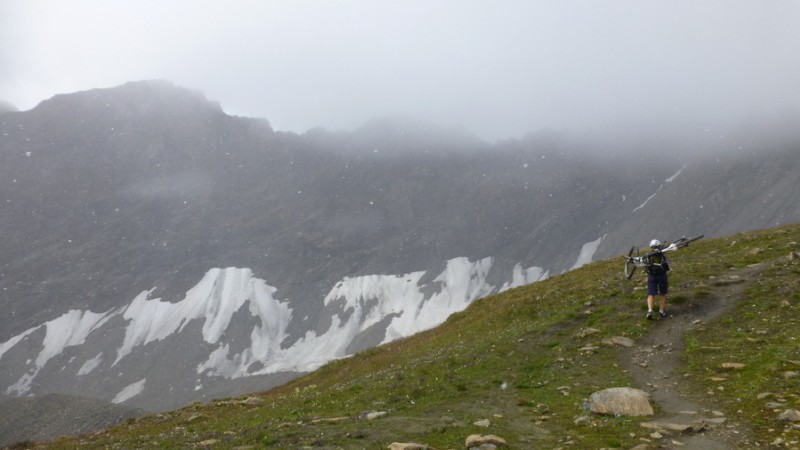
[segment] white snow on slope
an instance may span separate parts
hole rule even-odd
[[[87,360],[79,370],[78,369],[77,375],[80,376],[85,375],[90,373],[99,366],[102,361],[103,352],[99,352],[94,358]]]
[[[28,391],[34,378],[50,359],[62,353],[66,347],[82,345],[86,338],[91,332],[105,324],[115,313],[111,312],[99,314],[88,311],[71,310],[63,315],[31,330],[26,331],[21,335],[26,335],[43,326],[46,327],[46,333],[42,343],[43,348],[39,353],[35,361],[35,367],[27,372],[14,384],[8,387],[6,391],[7,394],[15,393],[20,395]]]
[[[352,309],[355,320],[351,317],[348,321],[350,329],[341,331],[353,336],[379,322],[388,314],[395,314],[386,331],[384,343],[431,328],[441,323],[452,313],[463,310],[475,299],[488,295],[496,290],[485,281],[492,264],[492,257],[473,262],[463,257],[449,260],[443,272],[433,280],[434,287],[439,290],[426,300],[423,289],[418,282],[425,272],[417,272],[401,277],[372,276],[352,278],[345,278],[325,298],[326,305],[338,299],[345,300],[345,310]],[[371,300],[377,300],[377,305],[373,307],[368,306]]]
[[[192,320],[203,319],[202,337],[206,343],[216,344],[227,329],[234,314],[246,304],[251,315],[260,319],[261,325],[253,328],[251,335],[251,345],[241,356],[243,367],[238,367],[238,374],[254,361],[268,359],[271,353],[278,350],[291,317],[291,310],[286,303],[275,300],[272,295],[277,289],[256,278],[248,268],[211,269],[198,284],[187,292],[183,301],[174,304],[157,299],[147,300],[149,292],[145,291],[136,298],[124,313],[124,318],[130,320],[122,347],[118,351],[115,364],[127,355],[136,347],[160,340],[180,331]],[[233,368],[219,366],[220,374],[228,374]],[[212,358],[219,358],[220,349],[228,347],[224,345],[212,354]],[[212,363],[207,369],[216,368]]]
[[[663,185],[660,185],[656,192],[649,196],[644,202],[634,209],[633,210],[632,212],[636,212],[637,210],[641,209],[645,206],[646,206],[649,201],[652,200],[663,187]]]
[[[324,300],[326,306],[341,306],[342,314],[333,315],[331,327],[325,332],[319,335],[310,331],[301,339],[289,348],[271,347],[268,352],[247,351],[230,356],[228,346],[220,346],[209,358],[197,368],[198,373],[208,370],[214,375],[234,378],[242,376],[290,371],[308,372],[331,360],[347,356],[347,349],[356,336],[382,321],[388,315],[393,315],[383,338],[384,343],[433,327],[443,322],[450,314],[462,310],[476,299],[494,292],[494,287],[486,283],[486,277],[491,267],[491,257],[473,263],[466,258],[456,258],[447,262],[446,269],[433,280],[432,286],[418,284],[426,272],[414,272],[402,276],[388,275],[368,275],[356,277],[347,277],[336,284]],[[260,369],[248,373],[248,367],[258,361],[264,365]],[[437,291],[428,297],[423,293],[429,287]]]
[[[577,260],[570,270],[578,268],[586,264],[590,263],[599,246],[602,242],[606,235],[604,235],[597,239],[597,240],[585,243],[582,247]]]
[[[665,182],[670,183],[687,167],[687,164],[684,164],[681,169],[680,169],[674,174],[666,179]]]
[[[125,321],[124,337],[116,345],[116,358],[104,358],[102,352],[84,362],[76,374],[82,376],[101,368],[109,369],[138,348],[182,332],[192,320],[202,322],[202,340],[216,346],[196,368],[198,374],[231,378],[288,371],[308,372],[333,359],[347,356],[347,350],[356,336],[379,324],[387,327],[382,342],[387,342],[431,328],[443,322],[450,314],[463,310],[473,301],[498,291],[486,281],[493,264],[491,257],[475,261],[462,257],[447,261],[444,270],[431,279],[422,271],[401,275],[370,275],[343,278],[325,297],[322,306],[334,312],[329,329],[319,334],[309,331],[289,348],[281,348],[281,344],[288,336],[287,327],[293,314],[287,301],[278,301],[272,296],[277,290],[245,268],[212,269],[176,304],[149,297],[153,290],[144,291],[133,299],[129,305],[105,313],[71,310],[60,317],[28,330],[0,344],[0,358],[18,343],[44,326],[47,330],[34,364],[5,392],[20,395],[29,391],[33,380],[44,366],[68,347],[81,345],[92,332],[106,325],[111,318],[119,317]],[[246,311],[259,320],[252,321],[249,345],[233,354],[225,336],[234,315],[240,311]],[[501,290],[547,278],[548,272],[538,267],[523,268],[518,264]],[[121,402],[140,394],[144,388],[144,379],[119,392],[115,398]]]
[[[146,378],[145,378],[131,384],[122,389],[120,392],[115,395],[115,397],[110,401],[115,404],[121,403],[135,396],[140,394],[145,389]]]
[[[658,189],[651,195],[641,204],[631,211],[635,212],[640,209],[647,205],[648,202],[654,198],[663,187],[663,184],[659,185]],[[667,183],[671,183],[674,179],[678,177],[687,166],[685,163],[676,173],[664,180]],[[623,195],[623,201],[626,199]]]
[[[499,291],[500,292],[513,288],[543,280],[549,277],[549,271],[547,271],[542,268],[536,266],[523,269],[522,264],[516,264],[512,272],[512,280],[503,284]]]

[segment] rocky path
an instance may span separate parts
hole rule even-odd
[[[667,310],[669,317],[651,322],[652,331],[646,334],[632,347],[623,352],[623,367],[631,373],[639,388],[649,393],[658,411],[657,416],[647,424],[652,431],[650,436],[652,445],[661,448],[672,448],[710,450],[733,448],[748,433],[741,425],[730,421],[726,413],[713,404],[702,403],[700,399],[689,397],[683,388],[687,382],[681,369],[683,365],[684,333],[718,317],[731,308],[741,298],[746,287],[762,269],[763,265],[755,265],[728,274],[724,277],[731,283],[714,289],[713,296],[700,300],[693,299],[681,305],[668,305]]]

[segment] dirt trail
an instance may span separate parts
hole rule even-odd
[[[705,430],[698,432],[687,432],[652,430],[664,436],[652,438],[652,445],[658,448],[673,448],[707,450],[724,450],[732,448],[746,436],[747,430],[740,425],[731,422],[726,413],[713,404],[704,403],[699,399],[689,397],[683,388],[687,382],[682,373],[684,342],[683,336],[686,331],[700,326],[718,317],[733,307],[736,302],[743,298],[744,289],[766,265],[759,264],[726,274],[722,279],[729,283],[715,288],[711,296],[700,300],[692,299],[680,305],[668,304],[667,311],[670,317],[652,322],[652,331],[641,337],[634,347],[625,350],[622,355],[624,368],[629,371],[640,388],[649,393],[659,412],[652,422],[677,425],[704,424]]]

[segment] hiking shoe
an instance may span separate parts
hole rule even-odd
[[[646,319],[649,320],[653,320],[653,313],[652,311],[648,311],[647,314]]]
[[[664,311],[660,311],[659,314],[660,318],[664,319],[665,318],[667,317],[667,313]]]

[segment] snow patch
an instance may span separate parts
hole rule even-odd
[[[90,333],[104,324],[119,312],[95,313],[89,311],[71,310],[61,316],[45,323],[46,333],[43,342],[43,348],[38,355],[35,361],[35,366],[30,372],[25,374],[14,384],[7,388],[6,393],[20,395],[29,391],[32,381],[49,360],[60,354],[68,347],[84,344],[86,338]]]
[[[93,358],[86,361],[78,371],[77,374],[78,376],[82,376],[90,373],[98,367],[102,361],[103,352],[101,352]]]
[[[570,270],[576,269],[586,264],[590,263],[599,246],[607,235],[604,235],[594,241],[588,242],[583,245],[578,256],[577,260]]]
[[[637,210],[641,209],[651,200],[652,200],[663,187],[663,185],[660,185],[656,192],[649,196],[644,202],[634,209],[633,210],[632,212],[636,212]]]
[[[248,302],[250,314],[261,319],[261,326],[253,329],[254,340],[250,350],[266,357],[270,349],[279,346],[291,317],[291,311],[287,304],[276,301],[272,296],[277,289],[254,277],[250,269],[232,268],[220,269],[216,268],[208,271],[200,282],[188,291],[184,299],[177,303],[162,302],[158,299],[147,299],[152,291],[145,291],[135,298],[122,317],[129,320],[123,344],[118,350],[114,365],[131,352],[134,348],[158,340],[162,340],[176,332],[180,332],[192,320],[203,319],[202,336],[206,343],[216,344],[229,325],[234,313]]]
[[[140,394],[144,391],[146,381],[146,377],[125,387],[118,393],[115,396],[111,401],[112,403],[117,404],[121,403]]]
[[[542,268],[536,266],[523,269],[522,264],[516,264],[512,272],[512,280],[503,284],[499,291],[501,292],[506,290],[546,279],[549,275],[549,271],[547,271]]]
[[[680,169],[674,174],[666,179],[665,182],[670,183],[687,167],[687,164],[684,164],[681,169]]]

